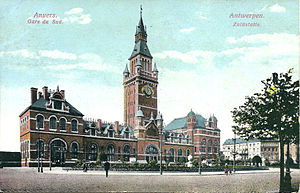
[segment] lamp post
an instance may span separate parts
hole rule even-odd
[[[162,116],[160,112],[159,111],[156,118],[157,122],[157,125],[159,130],[160,144],[160,174],[161,176],[163,172],[162,165],[162,154],[163,150],[162,150],[163,134],[163,120]]]
[[[51,172],[52,159],[51,156],[51,148],[52,150],[51,145],[50,143],[50,148],[49,153],[50,151],[49,156],[49,166]]]
[[[235,174],[235,165],[236,151],[236,133],[234,130],[234,136],[233,140],[234,144],[233,160],[233,171]]]
[[[37,147],[38,159],[38,172],[40,172],[40,136],[39,139],[37,143]],[[39,124],[38,127],[37,126],[38,129],[38,133],[40,131]]]
[[[198,170],[200,176],[201,174],[201,149],[199,152],[199,169]]]
[[[202,143],[200,141],[199,146],[199,165],[198,172],[200,176],[201,174],[201,161],[202,163],[201,154],[201,147]]]
[[[41,173],[43,173],[43,161],[42,163],[43,157],[43,151],[40,152],[41,144],[40,129],[40,127],[38,127],[39,129],[39,157],[41,161],[40,167],[41,165],[41,171],[40,169]],[[43,150],[44,148],[44,143],[43,145]]]
[[[160,129],[160,174],[161,176],[163,172],[162,167],[162,151],[163,153],[162,146],[162,137],[163,139],[162,126]]]

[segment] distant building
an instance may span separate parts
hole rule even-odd
[[[219,154],[220,148],[220,130],[217,126],[217,118],[213,115],[206,119],[200,115],[195,113],[191,110],[186,117],[177,118],[170,122],[164,129],[166,132],[166,137],[171,139],[177,136],[181,133],[185,135],[191,136],[191,140],[192,140],[194,144],[193,153],[197,158],[201,154],[202,159],[211,158],[215,158]],[[174,137],[173,131],[177,133]]]
[[[264,165],[265,161],[266,160],[267,160],[271,163],[275,163],[279,162],[279,142],[275,140],[259,140],[255,139],[247,141],[243,139],[237,138],[236,141],[236,160],[239,160],[246,161],[253,158],[255,156],[260,156]],[[233,160],[234,147],[234,143],[233,139],[227,139],[224,143],[222,149],[224,156],[225,160]]]

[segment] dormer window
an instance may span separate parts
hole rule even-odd
[[[62,110],[62,103],[63,102],[59,101],[54,100],[53,103],[54,101],[54,109],[61,110]]]
[[[113,137],[114,136],[114,132],[113,129],[110,128],[108,131],[108,135],[109,137]]]

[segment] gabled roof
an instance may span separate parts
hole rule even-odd
[[[164,129],[167,130],[174,130],[184,128],[188,127],[187,126],[187,116],[185,117],[175,119],[167,125]],[[206,120],[205,118],[198,114],[194,115],[196,116],[196,123],[195,127],[200,127],[205,128],[205,124]]]
[[[46,100],[42,97],[41,97],[31,105],[24,110],[20,115],[20,116],[28,110],[28,109],[33,110],[46,111],[51,112],[58,113],[58,111],[46,109],[46,104],[50,102],[49,100]],[[69,103],[66,100],[65,102],[66,106],[70,107],[69,108],[69,112],[60,112],[59,110],[59,113],[66,114],[68,114],[76,116],[84,116],[83,114]]]
[[[139,54],[152,58],[153,58],[147,45],[146,41],[142,40],[139,40],[135,45],[132,53],[130,57],[129,56],[129,60],[138,55]]]

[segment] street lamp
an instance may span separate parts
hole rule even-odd
[[[38,172],[40,172],[40,151],[39,153],[40,147],[40,140],[39,142],[40,138],[37,143],[37,147],[38,159]],[[38,125],[38,132],[40,130]]]
[[[199,167],[198,170],[200,176],[201,174],[201,160],[202,162],[201,157],[201,143],[200,141],[199,148]]]
[[[163,150],[162,150],[163,134],[163,119],[161,114],[159,113],[161,112],[158,112],[156,120],[157,120],[157,125],[159,130],[160,144],[160,174],[161,176],[163,172],[162,165],[162,154]]]
[[[233,163],[233,171],[235,174],[235,165],[236,151],[236,133],[234,130],[234,138],[233,139],[234,145],[233,158],[234,158]]]
[[[40,167],[41,165],[41,173],[43,173],[43,161],[42,163],[43,157],[43,151],[40,152],[41,144],[40,129],[39,125],[38,127],[39,133],[39,157],[41,161]],[[44,144],[42,145],[44,146]],[[42,148],[44,149],[44,147]]]
[[[52,159],[51,156],[52,151],[50,150],[52,150],[51,145],[50,143],[49,157],[49,167],[51,172]],[[49,146],[48,145],[48,147],[49,147]]]
[[[199,169],[198,170],[200,176],[201,174],[201,150],[199,153]]]

